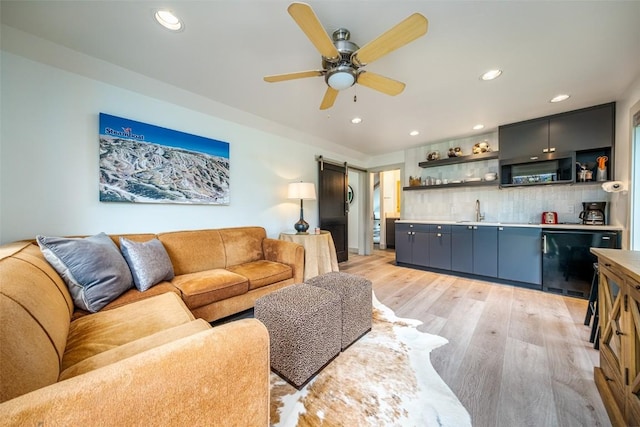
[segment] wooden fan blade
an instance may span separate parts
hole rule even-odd
[[[291,73],[275,75],[267,76],[264,77],[264,81],[269,82],[278,82],[296,79],[321,76],[323,75],[323,72],[318,70],[311,71],[306,71]]]
[[[323,110],[328,109],[332,107],[337,97],[338,93],[338,91],[328,86],[324,96],[324,97],[320,106],[320,110]]]
[[[301,29],[313,44],[322,56],[328,59],[337,59],[340,55],[332,40],[325,30],[311,7],[307,4],[294,2],[287,9],[289,13]]]
[[[361,71],[357,78],[357,83],[383,93],[389,95],[394,96],[400,94],[404,89],[406,85],[399,81],[377,74],[365,71]]]
[[[392,28],[354,52],[352,56],[352,60],[361,66],[368,64],[424,35],[427,31],[428,25],[428,21],[422,14],[415,13],[410,16]]]

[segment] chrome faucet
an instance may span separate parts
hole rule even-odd
[[[476,200],[475,205],[475,220],[476,222],[480,222],[485,219],[484,215],[481,214],[480,209],[480,201],[478,200]]]

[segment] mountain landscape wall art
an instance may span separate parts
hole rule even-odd
[[[99,154],[99,189],[100,201],[109,202],[168,203],[191,204],[210,204],[229,205],[229,143],[189,134],[110,115],[100,112],[99,121]]]

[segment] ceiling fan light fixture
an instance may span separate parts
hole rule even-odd
[[[474,126],[473,125],[473,130],[480,130],[484,128],[484,125],[482,124],[478,124]]]
[[[356,71],[352,67],[346,66],[338,66],[328,71],[326,75],[326,81],[329,86],[334,89],[338,91],[342,90],[347,89],[355,84],[356,78]]]
[[[488,71],[483,74],[482,73],[481,79],[484,81],[489,81],[495,79],[501,75],[502,74],[502,70],[497,69],[493,69]]]
[[[182,22],[172,11],[168,10],[157,10],[154,16],[157,22],[164,27],[172,31],[181,31],[184,27]]]

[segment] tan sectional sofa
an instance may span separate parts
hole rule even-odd
[[[238,227],[232,228],[179,231],[156,234],[124,234],[122,237],[141,242],[157,237],[165,247],[173,266],[175,277],[171,282],[161,283],[144,292],[140,292],[133,288],[109,304],[103,309],[109,309],[160,293],[174,292],[181,296],[187,306],[195,316],[211,322],[253,307],[256,300],[267,293],[292,284],[303,282],[304,268],[304,248],[300,245],[280,240],[267,238],[265,229],[261,227]],[[111,235],[112,239],[118,244],[120,235]]]
[[[163,243],[174,267],[175,277],[171,282],[159,283],[143,293],[132,288],[95,314],[78,311],[65,282],[45,259],[35,242],[17,242],[0,247],[0,425],[224,425],[267,426],[269,421],[269,337],[265,327],[255,319],[240,320],[212,328],[208,322],[251,307],[257,298],[271,291],[302,280],[304,251],[300,245],[267,238],[264,229],[256,227],[174,232],[158,234],[126,235],[132,241],[144,241],[157,237]]]

